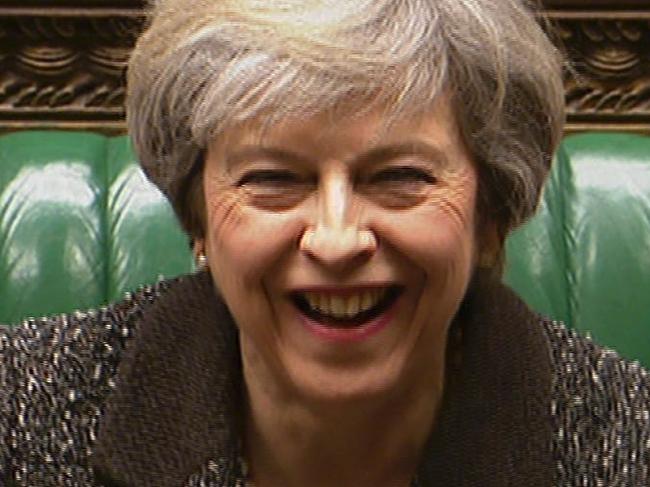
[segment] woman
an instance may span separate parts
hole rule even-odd
[[[533,213],[562,129],[562,90],[559,56],[520,0],[363,0],[333,2],[325,0],[160,0],[153,9],[149,27],[136,46],[129,67],[128,120],[136,151],[148,177],[167,195],[205,264],[201,272],[143,289],[122,302],[97,311],[33,322],[1,335],[0,412],[0,469],[7,485],[231,486],[646,485],[648,481],[648,382],[645,372],[532,312],[499,281],[505,235]]]

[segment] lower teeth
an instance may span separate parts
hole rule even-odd
[[[319,322],[329,326],[346,328],[347,327],[351,328],[352,327],[358,326],[366,322],[368,320],[361,320],[349,318],[337,318],[326,316],[321,315],[318,319]]]
[[[381,301],[371,308],[360,312],[353,316],[335,316],[330,314],[326,314],[316,308],[311,307],[304,299],[296,298],[295,304],[301,311],[312,319],[322,323],[327,326],[338,327],[352,327],[359,326],[375,318],[385,311],[394,301],[399,293],[399,289],[391,289],[385,297]]]
[[[318,313],[321,319],[324,321],[343,324],[350,323],[359,323],[359,316],[349,317],[339,317],[328,315]]]
[[[351,327],[358,326],[378,316],[383,310],[384,306],[376,306],[367,310],[360,312],[353,316],[336,316],[324,313],[317,309],[312,308],[308,308],[308,312],[307,314],[318,321],[330,326],[345,327]]]

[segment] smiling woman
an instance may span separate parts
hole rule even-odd
[[[230,135],[226,143],[217,139],[208,147],[202,179],[206,205],[205,237],[197,240],[197,246],[206,253],[213,277],[238,324],[246,382],[252,405],[266,402],[255,396],[272,392],[277,405],[318,398],[328,410],[332,401],[355,400],[359,412],[363,403],[377,411],[386,391],[398,392],[403,404],[412,404],[414,394],[422,401],[428,390],[429,414],[415,431],[403,431],[412,441],[419,432],[423,443],[442,391],[447,330],[468,286],[478,253],[475,218],[477,175],[475,164],[460,138],[448,100],[441,98],[426,115],[396,120],[387,128],[381,110],[351,117],[340,116],[334,125],[331,114],[318,114],[295,121],[284,121],[261,135],[248,128]],[[387,417],[403,406],[390,401],[385,407]],[[309,412],[320,418],[326,412],[317,409]]]
[[[156,0],[129,65],[128,123],[144,171],[169,199],[204,265],[197,273],[157,284],[99,311],[51,318],[38,325],[0,331],[0,481],[19,486],[130,486],[327,487],[648,485],[650,399],[646,372],[531,311],[501,281],[504,238],[535,211],[563,125],[561,60],[523,0]]]

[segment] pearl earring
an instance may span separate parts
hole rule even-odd
[[[208,268],[208,263],[206,255],[203,253],[199,253],[196,257],[196,264],[197,270],[204,270]]]

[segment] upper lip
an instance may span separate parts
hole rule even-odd
[[[403,287],[394,282],[382,282],[380,283],[370,283],[348,286],[318,285],[301,286],[290,291],[291,296],[292,295],[310,292],[311,293],[320,293],[343,297],[353,295],[362,292],[375,289],[382,289],[396,287]]]

